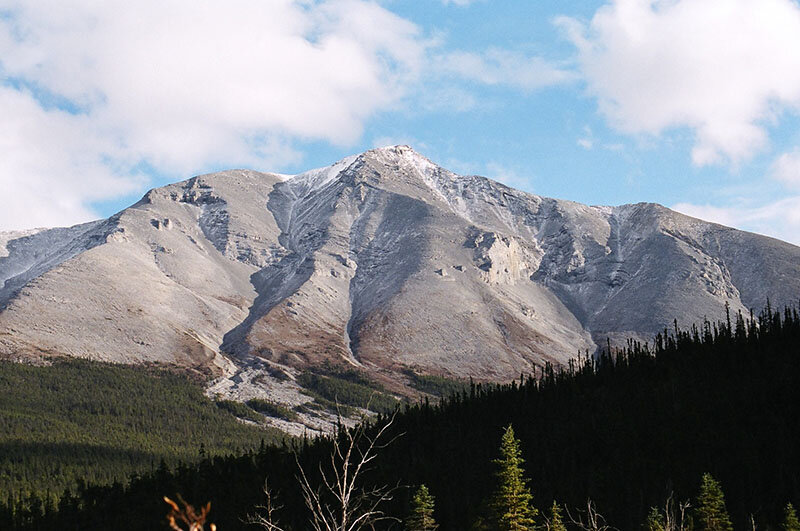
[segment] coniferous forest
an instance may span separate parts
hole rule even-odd
[[[226,410],[224,402],[215,402],[204,396],[201,385],[185,376],[161,369],[123,366],[76,359],[61,359],[49,366],[38,367],[8,362],[0,362],[0,492],[5,505],[33,503],[33,507],[55,505],[64,489],[74,489],[80,483],[99,485],[125,481],[131,474],[185,462],[198,460],[202,455],[239,453],[259,445],[262,438],[273,443],[286,437],[277,430],[265,430],[244,424]]]
[[[588,522],[587,500],[611,529],[666,529],[663,507],[670,498],[675,508],[688,500],[686,529],[795,529],[786,504],[800,504],[800,318],[795,308],[775,312],[769,307],[757,317],[736,315],[718,323],[703,323],[686,330],[670,326],[650,346],[632,342],[625,349],[581,359],[560,371],[551,366],[507,385],[474,384],[445,400],[402,405],[394,414],[384,413],[360,429],[359,445],[383,432],[367,471],[358,478],[360,487],[389,486],[393,496],[379,506],[383,512],[407,522],[379,521],[375,529],[411,529],[438,525],[440,530],[530,529],[530,518],[541,529],[580,529],[574,522]],[[257,506],[272,506],[274,519],[285,531],[311,529],[297,470],[301,467],[312,490],[321,484],[320,463],[329,466],[331,453],[354,433],[342,430],[338,437],[263,444],[243,452],[162,466],[111,486],[84,486],[61,496],[56,507],[31,507],[22,499],[0,506],[2,529],[117,530],[167,529],[164,495],[200,506],[212,502],[208,517],[221,531],[258,528],[246,524],[248,515],[265,514]],[[525,527],[496,523],[515,518],[503,504],[501,492],[512,493],[516,504],[522,499],[529,509],[520,509]],[[271,498],[263,490],[267,477]]]

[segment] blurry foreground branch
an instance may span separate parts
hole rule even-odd
[[[177,495],[178,503],[165,496],[163,499],[171,508],[167,516],[168,523],[171,529],[175,531],[203,531],[206,520],[211,506],[210,502],[201,508],[199,514],[193,506],[185,502],[180,495]],[[216,525],[210,522],[209,527],[210,531],[216,531]],[[186,526],[185,529],[182,525]]]

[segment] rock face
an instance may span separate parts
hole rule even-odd
[[[205,175],[148,192],[142,200],[109,219],[68,228],[0,234],[0,356],[17,359],[58,354],[121,362],[165,362],[234,376],[238,368],[258,363],[294,368],[344,361],[389,379],[405,368],[453,376],[496,380],[512,378],[546,362],[561,363],[606,341],[632,337],[649,340],[675,318],[685,324],[723,317],[726,302],[734,312],[764,305],[768,296],[774,305],[795,302],[800,294],[800,247],[691,218],[652,203],[598,208],[524,193],[482,177],[457,175],[434,164],[406,146],[372,150],[325,168],[290,177],[240,170]]]

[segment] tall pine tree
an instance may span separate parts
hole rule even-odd
[[[563,520],[562,513],[561,509],[557,502],[554,500],[550,510],[549,520],[546,526],[547,531],[567,531],[566,527]]]
[[[412,509],[410,514],[406,521],[406,527],[407,531],[435,531],[438,527],[433,517],[434,505],[434,498],[430,493],[427,487],[423,483],[417,490],[412,499]]]
[[[800,531],[800,521],[792,504],[788,503],[784,510],[784,520],[781,527],[782,531]]]
[[[512,426],[508,425],[501,439],[500,458],[494,461],[499,468],[497,473],[498,487],[491,500],[492,519],[496,530],[501,531],[526,531],[533,530],[535,526],[534,520],[538,513],[532,505],[532,495],[524,477],[523,465],[524,461],[521,455],[520,442],[515,436]]]
[[[702,475],[701,491],[697,501],[698,505],[695,515],[699,531],[732,531],[733,529],[726,507],[723,492],[720,485],[708,472]]]

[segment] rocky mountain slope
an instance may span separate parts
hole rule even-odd
[[[403,368],[455,377],[505,380],[548,362],[561,363],[606,341],[632,337],[647,340],[675,318],[684,323],[723,316],[726,303],[733,312],[763,305],[769,296],[774,306],[800,297],[800,248],[783,242],[690,218],[655,204],[595,207],[527,194],[482,177],[456,175],[404,146],[373,150],[294,177],[240,170],[200,176],[148,192],[139,202],[108,219],[68,228],[0,234],[0,357],[18,359],[64,354],[118,362],[162,362],[205,370],[224,377],[215,388],[238,398],[274,392],[291,384],[257,376],[261,367],[291,371],[331,362],[352,364],[401,390]]]

